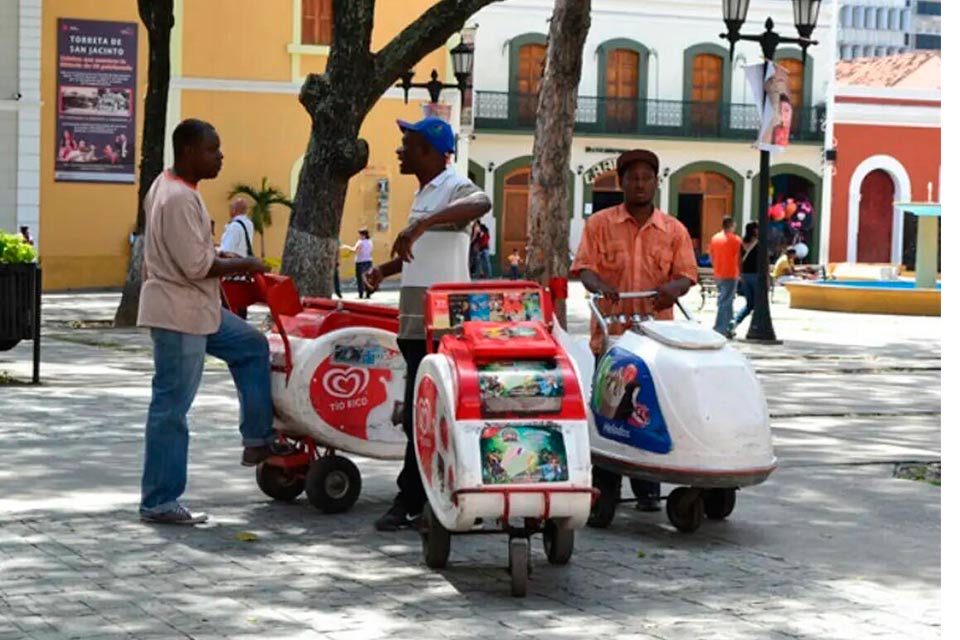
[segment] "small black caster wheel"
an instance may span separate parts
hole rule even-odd
[[[736,489],[730,488],[711,488],[703,491],[704,511],[707,518],[714,520],[721,520],[726,518],[733,512],[736,502]]]
[[[549,563],[556,565],[564,565],[568,563],[572,555],[574,549],[575,531],[572,529],[564,528],[558,525],[555,520],[549,520],[544,524],[543,535],[543,541],[544,549]]]
[[[361,477],[358,468],[347,458],[337,455],[327,455],[312,461],[306,476],[306,492],[310,503],[325,513],[332,514],[345,512],[351,508],[358,499],[361,489]]]
[[[451,534],[443,526],[436,517],[428,502],[423,509],[423,521],[421,531],[422,550],[425,563],[430,569],[442,569],[446,567],[449,557],[451,545]]]
[[[305,483],[303,469],[289,469],[261,462],[256,467],[256,481],[263,493],[276,500],[289,502],[294,500],[304,491]]]
[[[670,522],[678,530],[685,533],[692,533],[700,527],[704,518],[704,503],[701,490],[695,488],[681,487],[673,490],[670,494],[667,501],[667,514]]]
[[[615,517],[617,505],[620,499],[621,487],[621,477],[616,474],[595,466],[592,471],[593,487],[600,491],[592,507],[590,516],[587,525],[596,528],[608,528]]]

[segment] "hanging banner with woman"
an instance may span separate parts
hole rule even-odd
[[[750,88],[760,115],[760,128],[756,147],[764,151],[780,152],[785,150],[788,145],[793,113],[789,95],[788,82],[788,73],[786,69],[774,63],[768,63],[766,75],[764,79],[764,64],[758,64],[745,67],[745,78]]]

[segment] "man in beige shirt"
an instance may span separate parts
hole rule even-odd
[[[199,386],[206,353],[227,362],[238,391],[242,416],[240,427],[244,448],[241,463],[253,466],[273,455],[289,455],[293,450],[275,441],[267,340],[256,329],[221,307],[219,277],[227,275],[264,272],[268,269],[255,257],[240,258],[217,254],[210,231],[210,219],[196,185],[200,180],[216,178],[223,160],[218,134],[210,123],[189,119],[179,124],[173,133],[174,166],[156,178],[145,199],[144,277],[140,298],[138,325],[150,328],[154,349],[154,374],[145,435],[146,442],[140,511],[142,521],[157,523],[194,524],[206,521],[205,514],[189,512],[178,500],[185,490],[187,475],[188,426],[186,417]]]

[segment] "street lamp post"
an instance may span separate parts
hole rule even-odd
[[[773,30],[774,26],[773,20],[768,17],[765,23],[765,31],[761,34],[741,34],[740,29],[746,18],[750,0],[722,0],[723,18],[728,30],[719,36],[729,41],[732,61],[736,42],[740,40],[758,42],[762,49],[764,64],[762,77],[765,81],[769,65],[774,61],[777,47],[781,42],[800,45],[804,67],[806,62],[807,48],[818,43],[811,39],[818,17],[821,0],[793,0],[794,22],[800,37],[796,38],[783,37]],[[755,294],[755,303],[747,336],[748,340],[760,342],[777,342],[769,307],[769,223],[768,219],[770,180],[770,151],[760,150],[759,189],[757,203],[757,211],[759,234],[757,250],[762,262],[758,271],[758,285]]]
[[[438,80],[438,73],[435,68],[431,73],[431,80],[421,83],[413,82],[415,72],[410,70],[401,74],[401,81],[395,86],[404,90],[404,102],[408,102],[410,88],[422,88],[427,90],[430,97],[430,102],[434,104],[439,103],[440,93],[445,89],[459,89],[462,101],[465,93],[470,87],[468,83],[474,55],[473,47],[465,43],[461,37],[461,42],[450,51],[454,67],[454,75],[457,80],[456,84],[446,84]]]

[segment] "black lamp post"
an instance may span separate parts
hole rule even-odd
[[[438,72],[434,69],[431,73],[431,80],[423,83],[412,82],[415,72],[412,70],[405,72],[401,75],[401,81],[395,86],[404,90],[404,102],[408,102],[410,88],[422,88],[428,91],[431,103],[436,104],[443,89],[454,88],[459,89],[462,102],[464,94],[469,87],[468,82],[473,64],[474,51],[473,47],[465,43],[461,37],[461,42],[450,51],[457,84],[446,84],[438,81]]]
[[[817,22],[821,0],[793,0],[794,18],[799,38],[783,37],[773,30],[774,26],[772,19],[767,17],[763,34],[744,35],[739,32],[746,18],[750,0],[722,0],[723,18],[728,31],[720,36],[730,42],[730,56],[732,61],[736,42],[740,40],[752,41],[760,44],[764,58],[763,77],[765,82],[768,67],[774,60],[777,47],[783,42],[801,46],[803,62],[805,67],[807,47],[818,43],[810,38]],[[761,342],[777,342],[770,313],[768,293],[769,289],[769,224],[768,219],[770,180],[770,151],[761,150],[760,155],[760,166],[757,208],[759,237],[757,249],[761,262],[758,272],[758,284],[755,296],[755,305],[746,339]]]

